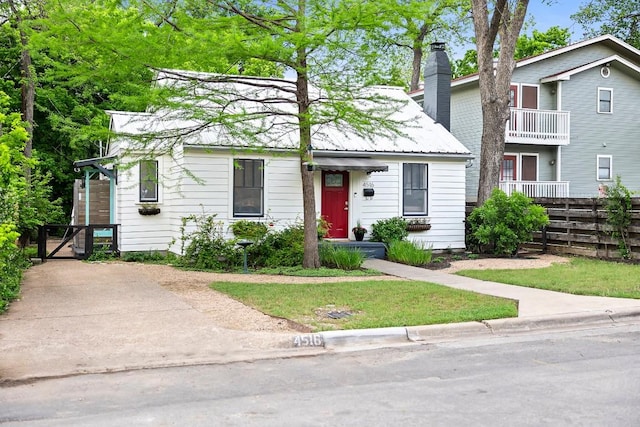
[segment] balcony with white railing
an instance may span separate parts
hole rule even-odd
[[[569,197],[569,181],[501,181],[498,187],[508,195],[510,195],[515,191],[521,192],[532,198],[564,198]]]
[[[564,111],[525,109],[510,108],[510,117],[506,127],[506,143],[530,144],[545,145],[568,145],[570,141],[570,117],[569,112]]]

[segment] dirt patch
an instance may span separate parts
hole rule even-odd
[[[447,266],[438,270],[445,273],[454,273],[461,270],[472,269],[520,269],[543,268],[548,267],[555,263],[565,263],[569,262],[569,258],[548,254],[538,254],[524,253],[514,258],[506,258],[488,257],[473,259],[450,259]]]

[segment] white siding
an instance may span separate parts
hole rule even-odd
[[[353,172],[351,176],[350,227],[354,226],[359,219],[364,227],[370,230],[372,224],[379,220],[402,215],[402,163],[407,162],[427,163],[429,170],[429,213],[428,217],[432,228],[427,231],[409,233],[409,239],[422,242],[436,250],[465,248],[465,165],[463,161],[452,162],[421,160],[414,157],[388,161],[389,171],[384,173],[374,173],[368,176],[363,173]],[[369,199],[362,197],[362,189],[365,182],[374,184],[375,196]]]
[[[234,221],[232,208],[233,158],[264,158],[265,216],[254,219],[272,224],[276,230],[302,220],[303,210],[299,160],[295,156],[233,155],[227,152],[205,152],[201,150],[190,150],[185,153],[177,152],[173,159],[165,157],[160,159],[161,181],[159,190],[161,214],[153,216],[141,216],[138,212],[138,166],[120,172],[117,203],[117,220],[121,225],[121,251],[169,250],[179,253],[182,218],[189,215],[216,214],[227,237],[232,238],[228,226]],[[407,162],[427,163],[429,167],[429,218],[432,228],[423,232],[410,233],[410,239],[422,241],[436,249],[464,249],[465,166],[463,161],[437,161],[406,156],[392,159],[382,157],[376,158],[388,164],[389,172],[367,174],[355,171],[350,173],[349,214],[349,229],[359,221],[368,229],[378,220],[402,215],[402,163]],[[321,171],[315,172],[316,211],[321,212]],[[363,188],[373,185],[375,196],[367,199],[363,195]],[[186,231],[193,231],[192,223]],[[186,174],[185,169],[197,179]]]
[[[138,209],[142,206],[139,200],[139,168],[136,160],[124,158],[121,164],[126,164],[127,167],[119,170],[116,203],[116,223],[120,224],[119,242],[121,252],[138,251],[167,250],[171,234],[171,192],[166,185],[166,178],[173,161],[169,156],[158,157],[159,181],[159,186],[158,190],[159,202],[154,204],[161,209],[161,214],[150,216],[139,215]]]

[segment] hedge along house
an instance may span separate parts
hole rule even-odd
[[[233,237],[228,227],[237,220],[261,221],[277,230],[302,219],[303,203],[297,123],[283,123],[291,118],[277,113],[293,108],[290,104],[272,102],[267,106],[273,113],[270,117],[260,116],[260,128],[268,131],[256,132],[255,122],[246,128],[251,135],[245,134],[242,127],[209,126],[171,111],[139,113],[110,111],[111,129],[116,136],[110,141],[108,155],[117,157],[119,166],[115,203],[115,221],[120,224],[120,252],[160,250],[180,251],[180,242],[182,218],[203,213],[216,215],[228,237]],[[390,110],[389,117],[402,125],[402,133],[394,137],[376,133],[366,137],[333,123],[314,126],[311,151],[313,160],[303,166],[313,170],[317,215],[331,223],[328,238],[354,240],[352,229],[358,223],[370,230],[371,224],[381,219],[399,216],[431,225],[409,237],[424,242],[436,249],[464,249],[465,181],[465,164],[471,153],[442,126],[424,114],[421,109],[401,88],[375,87],[367,90],[374,95],[386,99]],[[224,92],[228,113],[235,102],[241,103],[239,121],[250,111],[263,111],[267,99],[290,98],[295,82],[278,81],[284,89],[274,88],[272,79],[251,78],[252,84],[237,84],[230,75]],[[218,82],[220,76],[166,69],[158,75],[158,84],[167,85],[184,78],[198,77],[198,85],[209,76]],[[355,101],[356,109],[386,108],[367,101]],[[208,102],[201,99],[198,87],[193,87],[194,102]],[[245,138],[258,138],[259,145],[250,144]]]

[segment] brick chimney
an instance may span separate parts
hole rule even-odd
[[[445,50],[445,42],[435,42],[431,44],[431,50],[430,54],[426,60],[424,72],[424,93],[423,108],[425,113],[438,123],[442,124],[447,130],[450,130],[450,107],[451,85],[451,78],[452,74],[449,60]]]

